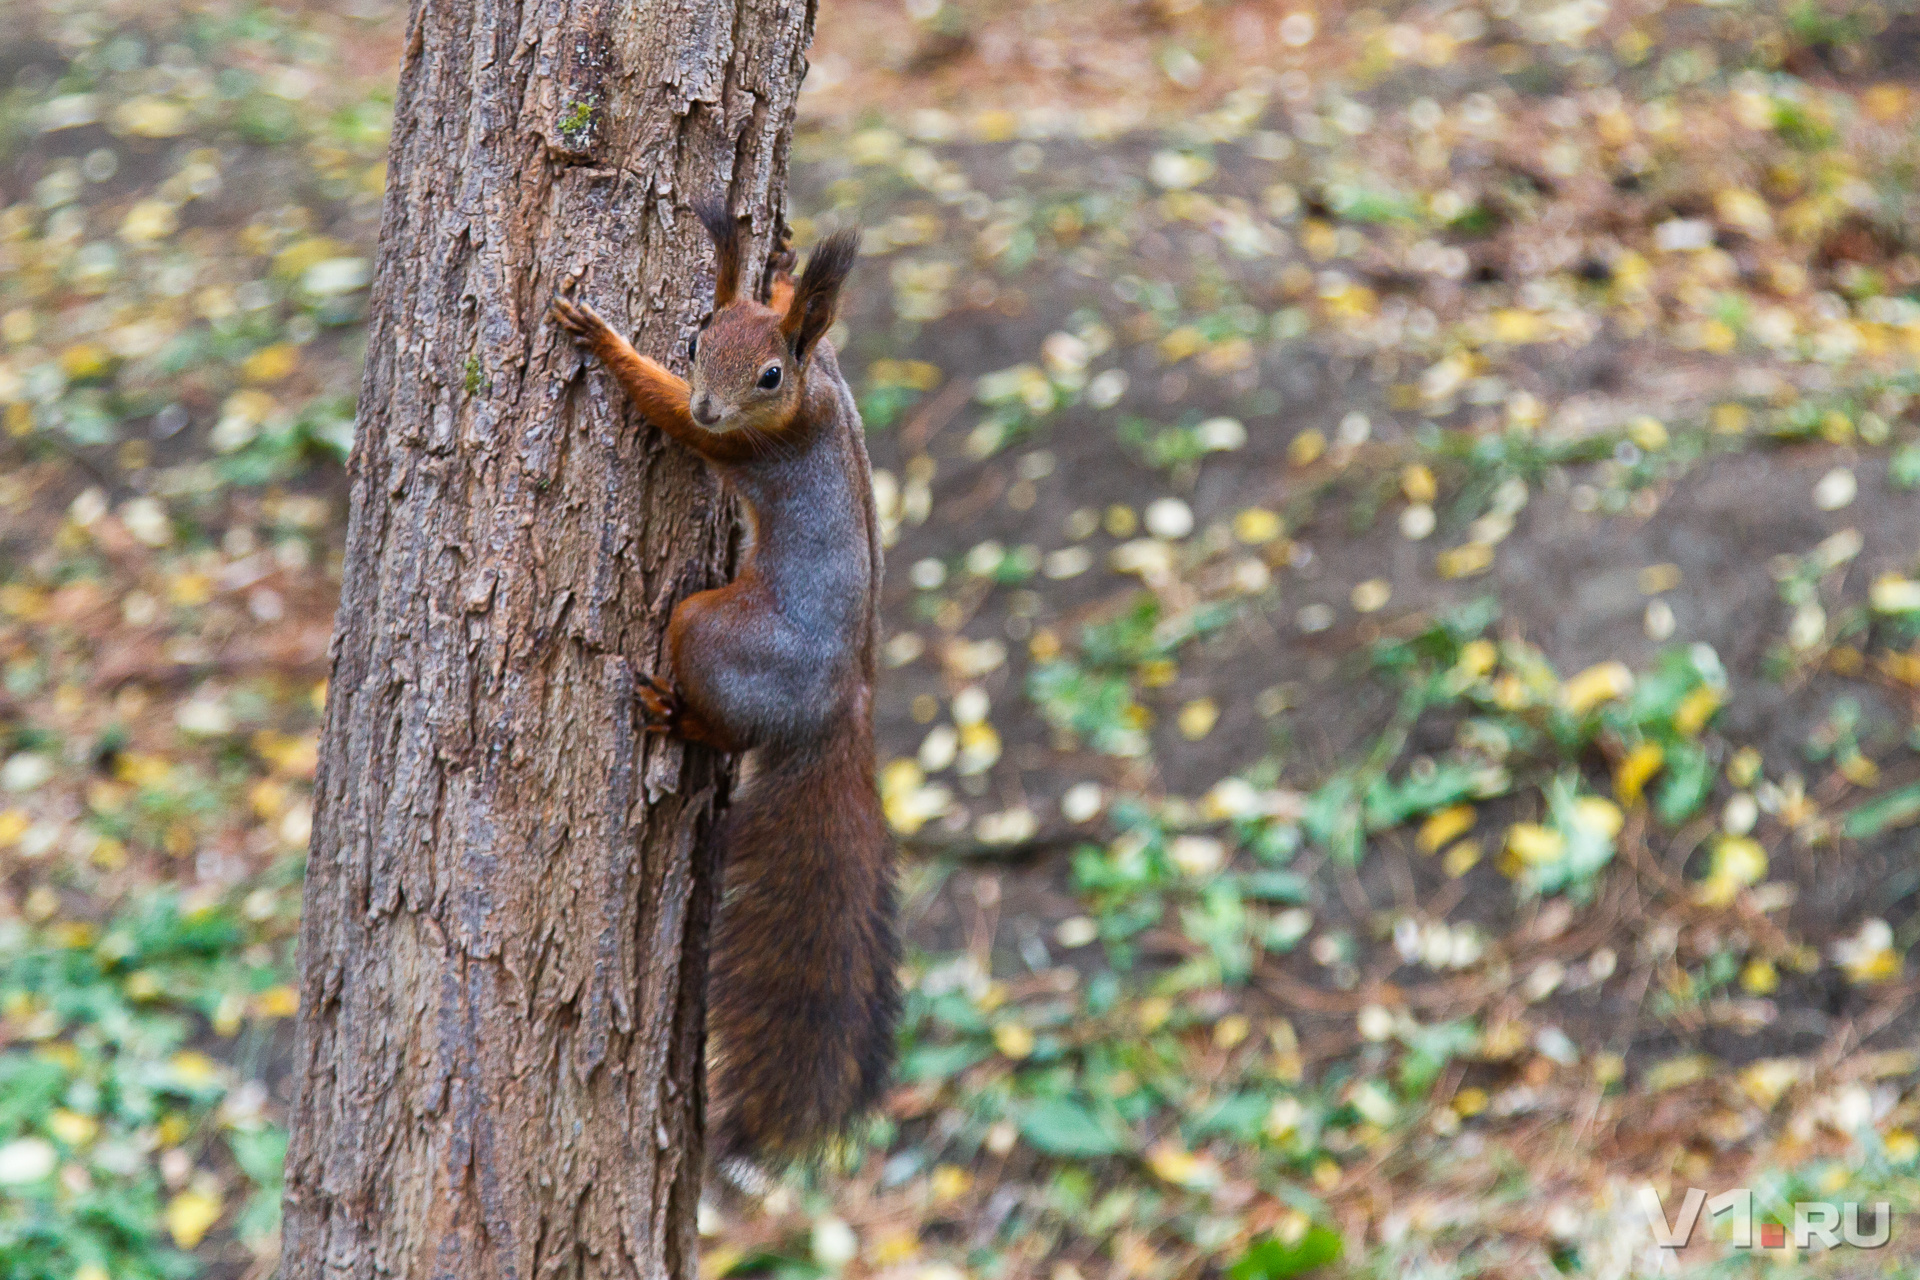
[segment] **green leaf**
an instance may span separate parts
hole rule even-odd
[[[1892,483],[1898,488],[1908,490],[1920,488],[1920,443],[1907,443],[1894,451],[1890,464],[1889,473]]]
[[[1065,1156],[1100,1156],[1116,1154],[1125,1149],[1125,1144],[1085,1106],[1067,1099],[1051,1099],[1028,1106],[1019,1118],[1019,1129],[1030,1145],[1047,1154]]]
[[[1669,748],[1666,757],[1665,777],[1656,800],[1655,809],[1662,822],[1672,826],[1681,823],[1694,815],[1705,802],[1713,784],[1714,772],[1712,761],[1704,750],[1690,743],[1679,743]]]
[[[1252,1143],[1258,1139],[1271,1109],[1271,1101],[1256,1092],[1229,1097],[1215,1104],[1194,1123],[1193,1131],[1196,1136],[1229,1134],[1243,1142]]]
[[[266,1125],[256,1130],[230,1130],[227,1135],[228,1144],[241,1168],[254,1183],[262,1187],[278,1187],[281,1183],[288,1144],[288,1132],[278,1126]]]
[[[1301,904],[1309,901],[1310,889],[1307,879],[1298,873],[1285,870],[1268,870],[1248,873],[1240,878],[1241,892],[1247,897],[1263,901],[1277,901],[1292,904]]]
[[[902,1056],[897,1070],[900,1080],[909,1083],[951,1079],[989,1054],[985,1048],[977,1044],[959,1043],[916,1047]]]
[[[1399,782],[1379,777],[1369,786],[1365,800],[1366,829],[1374,831],[1388,830],[1410,819],[1478,796],[1483,769],[1477,764],[1447,759],[1423,774],[1410,773]]]
[[[1298,1242],[1289,1245],[1270,1237],[1257,1241],[1227,1272],[1229,1280],[1283,1280],[1306,1273],[1339,1259],[1343,1247],[1341,1237],[1330,1228],[1315,1223]]]
[[[1346,865],[1357,865],[1364,851],[1365,842],[1361,819],[1361,808],[1355,796],[1355,781],[1349,774],[1337,774],[1309,797],[1302,818],[1302,825],[1315,842]]]
[[[1857,839],[1868,838],[1888,829],[1905,825],[1920,819],[1920,783],[1913,783],[1880,796],[1852,811],[1845,823],[1845,835]]]

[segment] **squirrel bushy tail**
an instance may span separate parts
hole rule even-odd
[[[750,776],[722,822],[726,888],[715,925],[709,983],[711,1155],[715,1168],[744,1184],[765,1168],[808,1157],[875,1101],[885,1086],[900,1005],[893,846],[873,779],[872,731],[862,716],[843,729],[789,755],[759,750]]]

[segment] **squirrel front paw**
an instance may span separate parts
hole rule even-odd
[[[550,314],[556,323],[577,337],[591,344],[610,332],[610,328],[601,316],[588,304],[575,298],[570,289],[555,296],[550,305]]]

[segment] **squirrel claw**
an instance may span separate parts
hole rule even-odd
[[[697,711],[690,707],[670,683],[650,673],[640,673],[637,678],[636,696],[644,729],[649,732],[726,751],[734,749],[735,744],[712,728]]]
[[[556,323],[578,337],[586,337],[606,328],[605,322],[589,304],[574,299],[572,288],[555,295],[550,305],[550,314]]]
[[[678,695],[669,684],[652,674],[642,673],[638,678],[637,697],[645,727],[651,731],[672,734],[678,727],[684,708]]]

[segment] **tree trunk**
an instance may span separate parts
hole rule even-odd
[[[690,204],[717,193],[752,224],[757,252],[781,229],[793,107],[813,22],[814,0],[415,0],[401,77],[356,442],[349,466],[351,511],[301,938],[301,1024],[282,1260],[286,1280],[355,1277],[693,1276],[698,1185],[706,939],[716,885],[706,838],[724,782],[711,755],[638,732],[634,676],[654,667],[672,604],[724,579],[731,555],[733,516],[700,465],[640,421],[544,313],[565,278],[644,350],[677,365],[711,294],[711,252]]]

